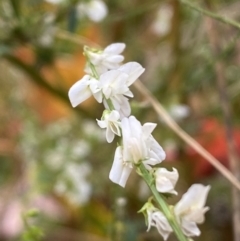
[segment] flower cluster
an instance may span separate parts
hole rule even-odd
[[[207,196],[211,186],[204,186],[201,184],[193,184],[183,196],[181,200],[173,207],[173,211],[174,217],[180,226],[184,234],[188,237],[199,236],[201,232],[197,226],[197,224],[200,224],[204,222],[204,216],[205,212],[209,210],[209,208],[205,206]],[[151,226],[157,227],[158,231],[166,241],[172,231],[173,231],[168,221],[162,212],[151,203],[151,201],[148,201],[139,212],[143,212],[145,216],[148,227],[147,232]]]
[[[134,167],[140,175],[144,176],[140,169],[143,168],[146,174],[151,180],[147,184],[162,196],[172,194],[177,195],[175,188],[179,176],[178,172],[175,168],[171,171],[161,167],[156,167],[156,165],[161,163],[165,158],[166,154],[162,148],[151,134],[157,125],[153,123],[145,123],[143,126],[135,117],[131,115],[131,108],[129,102],[129,98],[133,98],[133,94],[129,88],[141,75],[145,70],[138,62],[130,62],[122,64],[124,58],[121,54],[125,48],[125,44],[121,43],[116,43],[108,46],[102,50],[85,47],[84,54],[88,60],[85,69],[86,75],[72,86],[69,91],[69,98],[73,107],[75,107],[93,95],[98,103],[103,103],[105,109],[100,120],[96,121],[101,128],[106,129],[106,139],[110,144],[116,135],[122,138],[120,144],[116,149],[113,164],[109,176],[111,181],[125,188],[129,176]],[[154,225],[165,240],[174,229],[173,226],[177,224],[183,235],[190,237],[200,235],[200,231],[196,225],[204,221],[204,215],[209,207],[204,207],[210,186],[206,187],[200,184],[195,184],[185,193],[180,201],[172,208],[167,208],[173,210],[171,218],[167,217],[166,213],[153,205],[151,201],[147,202],[141,210],[146,217],[148,230]],[[170,220],[174,220],[173,224]]]

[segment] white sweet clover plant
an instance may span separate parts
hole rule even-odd
[[[135,169],[140,176],[142,176],[152,191],[153,195],[140,211],[144,214],[149,231],[152,226],[156,227],[160,235],[166,240],[173,231],[179,240],[184,241],[189,241],[191,237],[200,236],[200,231],[197,225],[204,222],[204,214],[209,208],[205,206],[206,200],[210,187],[199,184],[192,185],[182,198],[174,207],[167,204],[165,195],[177,195],[175,188],[176,183],[179,177],[178,171],[174,168],[171,172],[165,168],[154,166],[161,163],[165,158],[165,152],[152,135],[153,131],[157,124],[152,123],[145,123],[143,126],[135,117],[131,115],[131,108],[129,102],[129,98],[133,98],[133,94],[129,88],[141,75],[145,70],[138,62],[130,62],[122,64],[124,58],[121,54],[125,48],[125,44],[121,43],[115,43],[108,46],[104,49],[93,49],[88,47],[84,47],[84,55],[86,56],[87,62],[85,69],[86,75],[72,86],[69,91],[69,98],[73,107],[75,107],[93,95],[97,102],[103,103],[105,109],[101,119],[96,121],[100,127],[106,129],[106,139],[108,143],[111,143],[116,135],[121,137],[121,143],[116,149],[113,164],[109,176],[111,181],[125,188],[130,173]]]

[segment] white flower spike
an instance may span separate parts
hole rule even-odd
[[[178,221],[180,224],[185,235],[189,237],[195,236],[199,236],[201,232],[197,226],[197,224],[200,224],[204,222],[205,218],[204,219],[204,215],[209,209],[209,207],[204,207],[206,202],[207,196],[210,189],[210,186],[204,186],[200,184],[193,184],[183,196],[181,200],[178,202],[174,208],[174,212],[176,216]]]
[[[106,138],[108,143],[111,143],[113,140],[115,135],[121,136],[121,132],[120,128],[121,124],[120,120],[120,116],[119,112],[115,110],[111,111],[105,110],[104,112],[101,120],[97,120],[98,125],[102,128],[106,128]]]
[[[166,168],[158,168],[155,172],[156,183],[156,187],[159,193],[169,193],[177,195],[177,193],[174,189],[179,176],[178,172],[174,167],[172,172],[167,170]]]
[[[94,66],[99,76],[109,70],[111,70],[119,68],[121,63],[123,62],[124,58],[121,54],[124,50],[126,45],[123,43],[113,43],[105,48],[105,49],[101,51],[102,50],[87,49],[85,50],[89,59],[89,60]],[[91,74],[91,69],[87,63],[85,70],[86,73]]]

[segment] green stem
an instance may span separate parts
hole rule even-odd
[[[220,15],[204,9],[198,6],[197,6],[186,0],[178,0],[183,4],[184,4],[194,10],[198,12],[208,16],[221,22],[232,26],[236,28],[240,29],[240,24],[237,22],[231,19],[226,18]]]
[[[94,65],[94,63],[93,65],[88,54],[88,47],[86,46],[84,46],[84,55],[86,56],[87,62],[88,63],[93,75],[93,77],[97,79],[98,81],[99,79],[99,74],[98,74]]]
[[[113,105],[111,100],[109,99],[105,99],[107,103],[109,108],[111,111],[115,110],[114,106]]]
[[[99,76],[96,70],[94,65],[92,64],[88,58],[87,56],[88,62],[92,71],[94,77],[98,80],[99,80]]]
[[[163,196],[158,192],[153,181],[153,179],[151,175],[145,167],[143,163],[141,163],[138,167],[143,178],[146,182],[151,190],[154,196],[156,201],[159,205],[160,206],[162,211],[167,219],[169,223],[176,235],[179,241],[189,241],[188,238],[186,238],[182,231],[181,227],[180,227],[168,205],[165,201]]]

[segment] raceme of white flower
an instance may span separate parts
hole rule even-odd
[[[174,208],[174,212],[176,216],[182,227],[182,229],[185,235],[189,237],[195,236],[199,236],[201,232],[200,231],[196,224],[200,224],[204,222],[205,218],[204,219],[204,215],[209,209],[209,207],[204,207],[210,187],[211,186],[204,186],[201,184],[193,184],[188,190],[182,197],[182,199],[178,202]]]
[[[99,75],[107,71],[108,70],[116,69],[121,66],[119,65],[123,62],[124,58],[121,54],[124,50],[126,46],[124,43],[113,43],[115,44],[111,44],[104,49],[105,50],[101,50],[89,49],[92,51],[87,51],[87,56],[89,59],[89,63],[88,62],[85,68],[85,72],[89,74],[93,73],[89,65],[91,63],[92,64],[93,64],[98,74]]]
[[[103,20],[107,15],[108,14],[108,10],[106,5],[103,1],[99,0],[93,0],[86,2],[82,2],[77,5],[77,14],[79,18],[83,18],[81,17],[86,16],[91,20],[95,22],[99,22]]]
[[[155,176],[156,186],[157,190],[161,193],[169,193],[177,195],[177,193],[174,189],[179,176],[178,172],[174,167],[172,172],[167,170],[166,168],[157,168],[157,169],[154,174]]]
[[[73,107],[75,107],[92,96],[100,103],[103,103],[105,109],[100,120],[96,121],[101,128],[106,129],[106,139],[109,143],[113,141],[116,134],[121,138],[115,152],[114,159],[109,175],[111,181],[125,188],[125,186],[132,171],[135,169],[140,176],[142,176],[150,188],[160,209],[156,208],[149,200],[140,211],[147,217],[148,231],[152,226],[156,227],[161,236],[166,240],[173,230],[180,241],[188,241],[186,237],[199,236],[201,231],[196,226],[204,221],[204,215],[209,207],[204,207],[210,187],[199,184],[192,185],[175,207],[170,207],[164,198],[164,194],[173,194],[177,195],[175,188],[176,183],[179,177],[178,171],[174,168],[171,172],[164,168],[154,166],[159,165],[165,159],[166,155],[162,148],[151,134],[157,125],[153,123],[146,123],[142,125],[134,116],[130,116],[131,110],[128,98],[133,97],[133,94],[129,88],[139,77],[145,70],[138,62],[131,62],[120,65],[124,58],[121,54],[125,47],[125,44],[118,43],[110,45],[103,50],[92,49],[88,47],[84,47],[84,54],[87,59],[86,75],[72,86],[69,91],[69,98]]]

